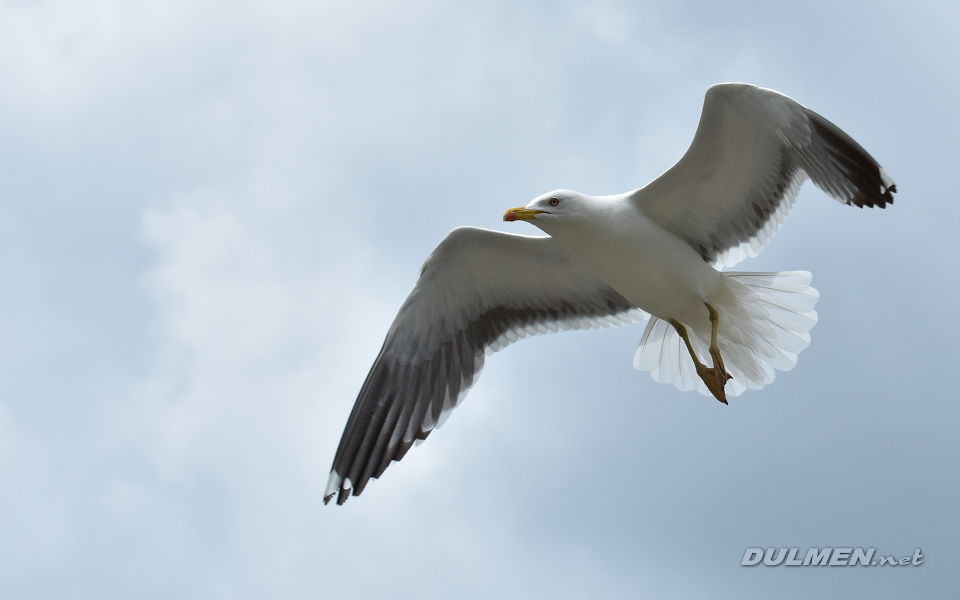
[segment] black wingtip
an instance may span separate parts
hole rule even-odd
[[[348,500],[350,496],[352,491],[352,487],[341,487],[338,494],[337,501],[337,506],[342,505]]]
[[[338,494],[338,500],[337,504],[343,504],[342,499],[345,488],[348,494],[353,485],[348,477],[344,480],[334,467],[330,472],[326,488],[324,492],[323,502],[326,506],[334,496]]]
[[[862,190],[847,201],[847,204],[861,208],[878,208],[883,209],[889,204],[894,204],[894,199],[893,194],[897,192],[896,184],[892,184],[886,187],[881,184],[879,194],[873,194]]]
[[[894,201],[893,194],[897,192],[897,188],[892,178],[867,151],[848,135],[820,115],[808,110],[807,113],[831,160],[832,168],[837,170],[853,187],[851,195],[829,182],[829,175],[818,180],[815,167],[809,174],[816,184],[836,198],[850,205],[859,207],[882,208]]]

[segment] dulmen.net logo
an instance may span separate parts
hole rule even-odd
[[[916,549],[912,556],[908,555],[900,557],[875,555],[875,548],[841,548],[809,548],[804,555],[799,553],[799,548],[747,548],[741,561],[741,566],[753,566],[761,564],[768,566],[858,566],[920,566],[923,562],[923,555],[920,549]]]

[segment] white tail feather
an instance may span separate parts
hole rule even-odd
[[[774,380],[775,370],[788,371],[796,365],[798,355],[810,342],[809,332],[818,320],[814,308],[820,294],[809,286],[811,273],[803,271],[764,273],[726,272],[728,286],[733,294],[734,302],[714,306],[720,314],[718,344],[726,369],[733,377],[725,386],[726,395],[737,396],[747,389],[759,389]],[[672,384],[682,391],[697,389],[703,395],[712,395],[697,375],[688,351],[674,328],[666,321],[651,316],[634,359],[634,368],[650,372],[655,381]],[[689,339],[696,353],[708,367],[712,366],[709,351],[709,332],[688,327]]]

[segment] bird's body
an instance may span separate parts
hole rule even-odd
[[[643,188],[618,195],[594,197],[564,189],[544,194],[525,206],[504,212],[504,221],[528,220],[550,237],[525,236],[466,227],[453,230],[424,263],[419,280],[398,313],[351,412],[331,470],[324,502],[336,495],[341,505],[443,422],[462,399],[490,354],[525,336],[554,331],[630,323],[648,318],[633,365],[650,372],[655,380],[716,397],[721,402],[748,389],[760,389],[774,380],[775,370],[790,370],[810,340],[818,292],[809,286],[810,273],[801,271],[769,273],[721,272],[717,268],[757,254],[778,229],[806,178],[844,204],[882,208],[893,201],[894,182],[863,148],[829,121],[778,92],[744,84],[719,84],[707,90],[701,120],[690,148],[672,168]],[[710,357],[713,367],[700,363]]]
[[[722,274],[708,264],[684,241],[668,232],[659,224],[645,215],[638,200],[641,196],[641,190],[611,196],[595,197],[565,190],[559,190],[546,195],[552,197],[575,198],[584,208],[584,214],[572,222],[552,222],[541,218],[537,224],[542,230],[560,242],[630,302],[645,312],[664,320],[675,319],[697,329],[710,331],[704,302],[730,296]],[[613,218],[598,218],[609,214]]]

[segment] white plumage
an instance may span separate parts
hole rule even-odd
[[[733,377],[725,386],[726,395],[739,396],[745,389],[759,389],[774,380],[774,370],[788,371],[796,365],[798,354],[811,343],[809,332],[818,320],[814,307],[819,297],[817,291],[809,286],[811,273],[803,271],[771,273],[728,272],[723,274],[734,289],[737,304],[726,312],[727,321],[720,331],[720,345],[727,369]],[[691,360],[676,330],[662,319],[654,317],[648,322],[634,359],[634,368],[650,372],[655,381],[674,384],[681,391],[696,390],[705,395],[711,395],[702,380],[697,377]],[[691,336],[691,343],[699,356],[708,356],[709,332],[693,330],[697,335]],[[742,313],[736,310],[737,306],[744,308]]]
[[[357,399],[338,448],[325,495],[325,502],[337,494],[339,503],[361,492],[367,483],[448,417],[477,377],[486,356],[523,337],[554,331],[631,323],[650,316],[634,361],[635,368],[650,371],[655,380],[709,395],[706,376],[698,373],[678,330],[687,332],[693,353],[703,360],[710,356],[711,308],[717,312],[717,347],[723,362],[706,372],[733,375],[712,392],[720,399],[771,383],[776,370],[790,370],[809,341],[818,297],[807,272],[758,273],[722,272],[715,269],[757,254],[777,231],[807,177],[833,197],[849,205],[882,207],[893,201],[894,182],[864,149],[830,122],[777,92],[743,84],[720,84],[707,90],[701,120],[691,147],[674,167],[642,189],[600,198],[561,189],[539,197],[525,207],[508,210],[503,220],[528,220],[551,237],[529,237],[466,227],[453,230],[424,263],[418,282],[400,310]]]

